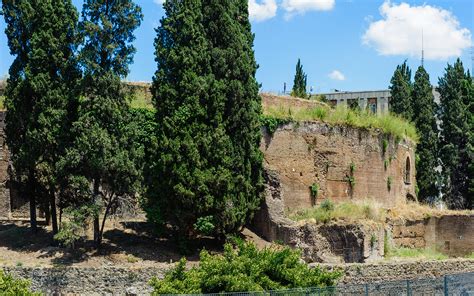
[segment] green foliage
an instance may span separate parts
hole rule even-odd
[[[411,78],[411,71],[407,64],[406,59],[402,65],[398,65],[395,71],[391,80],[390,91],[391,89],[390,111],[401,116],[409,121],[412,120],[413,114],[414,114],[412,101],[411,98],[412,87]]]
[[[261,115],[260,118],[260,122],[262,126],[266,128],[268,133],[271,135],[275,134],[274,133],[278,128],[280,126],[288,123],[291,122],[291,119],[286,119],[275,117],[263,115]]]
[[[389,160],[385,159],[384,162],[384,170],[387,171],[389,164]]]
[[[473,122],[472,113],[473,109],[474,93],[472,89],[472,79],[469,73],[465,73],[463,65],[459,58],[453,66],[448,64],[444,76],[439,79],[439,91],[441,96],[440,109],[441,129],[440,158],[442,162],[443,170],[442,169],[443,197],[448,205],[452,208],[472,208],[474,201],[474,195],[469,193],[469,185],[472,181],[473,177],[472,165],[473,155]]]
[[[163,280],[153,278],[150,283],[154,290],[152,295],[167,294],[186,294],[234,292],[244,292],[263,291],[310,287],[326,287],[335,286],[337,279],[341,277],[341,272],[329,272],[318,267],[311,268],[301,261],[299,251],[293,250],[288,247],[271,247],[260,250],[252,243],[238,241],[235,247],[230,244],[224,245],[224,255],[212,255],[205,250],[200,253],[200,265],[186,271],[186,260],[182,259],[177,266],[166,274]]]
[[[329,201],[325,200],[319,206],[308,209],[298,211],[289,215],[290,218],[296,221],[305,220],[314,220],[318,223],[326,223],[330,221],[340,219],[354,222],[358,222],[363,219],[368,220],[372,220],[378,222],[383,222],[385,218],[385,214],[383,210],[376,208],[373,203],[369,201],[356,203],[350,202],[346,202],[335,204]]]
[[[414,248],[407,248],[403,247],[397,248],[394,247],[390,248],[388,253],[385,253],[385,258],[388,259],[398,258],[411,259],[435,260],[444,260],[449,258],[448,256],[438,251],[433,248],[420,249]]]
[[[393,178],[394,177],[390,176],[387,178],[387,187],[388,191],[391,191],[392,188]]]
[[[371,246],[372,250],[377,242],[377,238],[375,234],[373,233],[372,232],[370,239],[370,248]]]
[[[355,172],[356,168],[356,167],[354,162],[351,162],[350,167],[350,172],[352,176]]]
[[[388,141],[387,139],[383,139],[382,142],[382,151],[383,155],[385,155],[387,151],[388,145]]]
[[[10,67],[8,81],[5,93],[5,106],[8,110],[5,129],[15,171],[16,178],[30,197],[30,213],[33,229],[36,224],[35,205],[37,201],[43,209],[51,207],[55,215],[54,193],[57,183],[56,166],[59,157],[64,151],[64,138],[70,127],[69,112],[75,103],[74,92],[78,75],[77,65],[74,54],[74,49],[77,43],[76,31],[78,14],[72,2],[67,0],[63,1],[50,0],[48,1],[3,1],[2,9],[5,20],[9,49],[15,60]],[[56,231],[56,220],[53,216],[53,230]]]
[[[326,106],[320,106],[312,108],[297,108],[299,107],[285,108],[279,107],[269,108],[265,110],[266,116],[294,121],[308,121],[315,120],[325,122],[334,125],[343,125],[366,129],[380,130],[385,133],[400,139],[408,137],[414,142],[418,142],[418,135],[415,126],[406,120],[396,115],[390,114],[374,114],[366,110],[353,110],[344,105],[340,104],[333,109]]]
[[[204,217],[199,217],[194,225],[194,229],[205,235],[209,235],[212,234],[215,228],[213,220],[213,216],[208,216]]]
[[[349,167],[349,176],[346,176],[346,179],[349,184],[352,190],[354,188],[356,183],[354,175],[356,168],[354,163],[352,161]]]
[[[418,110],[413,114],[413,120],[417,128],[420,138],[416,151],[416,174],[417,186],[419,191],[417,195],[420,201],[432,200],[437,198],[439,194],[438,189],[436,185],[437,177],[436,167],[438,166],[438,129],[436,121],[436,106],[428,74],[421,65],[415,75],[415,80],[412,94],[412,98],[414,110]]]
[[[319,185],[317,183],[313,183],[310,187],[311,197],[315,200],[317,199],[319,192]]]
[[[16,279],[12,276],[8,274],[5,274],[0,268],[0,294],[4,296],[19,296],[17,295],[26,296],[38,296],[43,295],[40,293],[35,293],[30,290],[30,283],[28,280]]]
[[[307,86],[307,75],[304,73],[302,64],[301,63],[300,59],[299,58],[296,67],[296,72],[295,74],[293,88],[291,94],[292,96],[302,98],[307,98],[307,90],[306,92]]]
[[[331,200],[327,199],[326,199],[321,203],[320,208],[325,211],[333,211],[335,207],[333,202]]]
[[[165,13],[157,30],[155,45],[158,68],[153,80],[152,92],[157,121],[156,140],[146,176],[147,185],[146,206],[149,218],[156,213],[163,219],[176,225],[179,236],[195,235],[198,218],[213,216],[213,235],[220,236],[234,232],[247,222],[261,202],[262,182],[262,155],[259,149],[261,134],[261,100],[255,75],[257,67],[253,50],[253,36],[248,18],[248,3],[241,1],[213,1],[204,3],[194,0],[185,2],[166,1],[164,5]]]
[[[99,222],[99,211],[94,212],[94,240],[98,246],[101,241],[106,217],[126,202],[133,200],[138,190],[141,174],[139,165],[143,155],[143,148],[140,144],[137,126],[130,118],[128,93],[124,89],[120,80],[128,74],[128,66],[132,61],[135,50],[132,43],[135,38],[133,32],[140,24],[143,17],[141,9],[130,0],[109,2],[104,1],[86,0],[82,9],[82,19],[79,25],[79,31],[84,43],[79,54],[79,60],[84,73],[81,83],[81,101],[76,111],[77,115],[70,132],[72,138],[66,154],[60,161],[64,182],[62,188],[63,194],[73,207],[81,203],[91,204],[103,210],[104,214],[101,226]],[[71,189],[81,187],[80,191]]]
[[[67,220],[61,223],[60,231],[54,236],[55,241],[56,240],[65,246],[74,249],[76,242],[85,236],[89,219],[98,215],[99,208],[94,205],[83,205],[79,207],[72,207],[64,209],[64,216]]]

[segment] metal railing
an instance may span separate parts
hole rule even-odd
[[[304,288],[274,291],[256,292],[238,292],[224,293],[204,294],[205,295],[216,296],[220,295],[229,296],[320,296],[346,296],[350,295],[383,296],[450,296],[474,296],[474,272],[461,274],[447,275],[443,277],[426,279],[415,279],[399,281],[389,281],[356,285],[340,285],[335,287],[317,288]]]

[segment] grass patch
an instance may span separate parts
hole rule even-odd
[[[265,115],[277,118],[288,119],[296,121],[320,121],[335,125],[345,125],[359,128],[372,129],[380,129],[385,133],[390,134],[398,138],[403,138],[407,137],[416,142],[420,139],[414,125],[400,117],[392,114],[374,114],[367,110],[353,110],[343,105],[339,105],[335,108],[331,108],[326,106],[319,106],[312,108],[306,108],[280,105],[276,107],[269,107],[264,110]]]
[[[4,104],[5,98],[4,96],[0,96],[0,110],[4,110],[5,108]]]
[[[385,221],[385,214],[383,210],[377,206],[372,201],[350,202],[346,202],[335,204],[326,199],[318,206],[308,209],[300,210],[289,215],[290,219],[297,221],[301,221],[306,220],[318,223],[326,223],[333,220],[341,220],[353,222],[353,221],[366,220],[370,220],[378,222],[382,222]]]
[[[448,256],[438,251],[433,248],[421,249],[415,249],[402,247],[398,248],[392,248],[394,247],[388,249],[388,251],[385,255],[385,259],[412,259],[435,260],[444,260],[449,258]]]
[[[474,259],[474,253],[473,251],[470,255],[466,256],[467,259]]]

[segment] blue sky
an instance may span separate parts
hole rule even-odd
[[[432,83],[436,84],[447,63],[451,63],[459,56],[466,67],[471,68],[471,49],[472,43],[474,0],[407,0],[403,1],[365,0],[250,0],[249,4],[255,38],[255,49],[257,61],[260,66],[256,76],[264,91],[282,91],[284,82],[291,87],[297,59],[301,58],[305,71],[308,75],[308,85],[313,86],[314,92],[327,92],[334,89],[347,90],[366,90],[387,88],[395,66],[407,59],[414,72],[420,63],[421,45],[421,36],[423,31],[425,50],[425,67],[430,74]],[[155,69],[153,41],[155,36],[154,30],[164,13],[159,0],[136,0],[142,6],[145,17],[141,26],[136,32],[137,39],[135,43],[137,50],[128,80],[133,81],[150,81]],[[12,59],[8,50],[5,35],[0,33],[0,75],[6,75]],[[4,32],[5,26],[2,18],[0,24],[0,31]],[[79,9],[82,4],[82,0],[73,0]]]

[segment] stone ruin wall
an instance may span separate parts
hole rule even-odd
[[[301,209],[308,208],[325,199],[329,199],[337,202],[353,200],[373,199],[385,207],[392,207],[401,202],[405,202],[406,198],[415,196],[415,146],[406,140],[397,141],[392,137],[383,134],[345,126],[333,126],[323,123],[301,123],[292,123],[282,126],[272,135],[265,133],[260,149],[264,152],[264,165],[267,170],[278,172],[278,176],[281,182],[283,203],[286,211],[292,212]],[[316,199],[312,198],[310,188],[311,184],[318,184],[319,192]],[[405,180],[407,161],[410,168],[409,179]],[[348,179],[352,177],[355,183],[352,187]],[[351,173],[351,165],[354,169]]]
[[[390,238],[392,245],[397,247],[416,248],[434,248],[439,251],[450,256],[467,256],[474,252],[474,214],[468,215],[462,215],[447,215],[439,217],[428,217],[422,220],[410,221],[393,221],[389,227]]]

